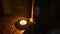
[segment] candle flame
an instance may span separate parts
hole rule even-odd
[[[20,23],[20,25],[26,25],[27,23],[27,21],[25,20],[21,20]]]

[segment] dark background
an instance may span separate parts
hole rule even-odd
[[[38,5],[40,7],[40,15],[36,17],[35,17],[36,24],[34,26],[32,31],[33,31],[32,34],[53,34],[54,33],[54,34],[60,34],[60,0],[35,0],[35,8]],[[15,17],[13,15],[16,15],[16,11],[18,11],[18,13],[21,11],[16,10],[16,11],[12,9],[12,11],[15,11],[15,12],[12,12],[12,14],[6,14],[4,13],[3,0],[0,0],[0,26],[1,24],[5,23],[4,20],[5,17],[11,17],[12,16],[12,17]],[[27,3],[26,5],[23,6],[26,6],[26,8],[28,8],[27,11],[29,11],[27,13],[28,14],[28,19],[30,17],[30,13],[31,13],[31,3],[32,1],[31,0],[27,0],[24,2]],[[26,34],[29,34],[29,32],[31,33],[31,31],[28,30],[29,32],[26,31],[27,33]],[[2,26],[0,28],[0,32],[2,32],[3,33],[1,29]],[[11,4],[11,7],[13,7],[14,8],[13,6],[14,6],[14,5]],[[18,1],[15,3],[18,4]],[[13,0],[13,4],[14,4],[14,0]],[[15,8],[17,7],[15,6]],[[26,2],[26,1],[28,1]],[[7,20],[6,21],[7,22]],[[24,4],[24,3],[23,3]],[[17,5],[18,6],[18,5]],[[27,6],[26,6],[27,5]],[[24,9],[23,9],[24,10]],[[24,13],[24,12],[23,12]],[[17,15],[18,15],[18,14]],[[22,14],[21,14],[22,15]],[[26,16],[25,16],[26,17]]]

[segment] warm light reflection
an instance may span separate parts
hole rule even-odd
[[[23,34],[25,31],[26,30],[20,30],[20,34]]]
[[[34,21],[33,18],[30,18],[30,22],[33,22]]]
[[[26,25],[27,23],[27,21],[25,20],[21,20],[20,23],[20,25]]]
[[[32,22],[33,24],[34,18],[33,20],[34,12],[34,0],[32,0],[32,8],[31,15],[30,22]]]

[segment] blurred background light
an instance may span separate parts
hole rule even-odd
[[[33,18],[30,18],[30,22],[33,22],[34,21]]]

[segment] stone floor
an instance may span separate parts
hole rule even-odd
[[[20,30],[16,29],[15,25],[14,25],[16,21],[20,19],[20,16],[8,15],[3,15],[5,16],[1,16],[0,21],[0,34],[20,34]]]
[[[0,34],[20,34],[20,32],[21,30],[16,29],[15,25],[14,25],[16,21],[18,21],[21,17],[22,16],[10,15],[4,15],[0,16]],[[48,32],[47,33],[51,31],[51,32],[56,29],[58,29],[59,31],[60,27],[60,21],[59,23],[57,22],[53,22],[55,23],[50,23],[48,24],[49,26]]]

